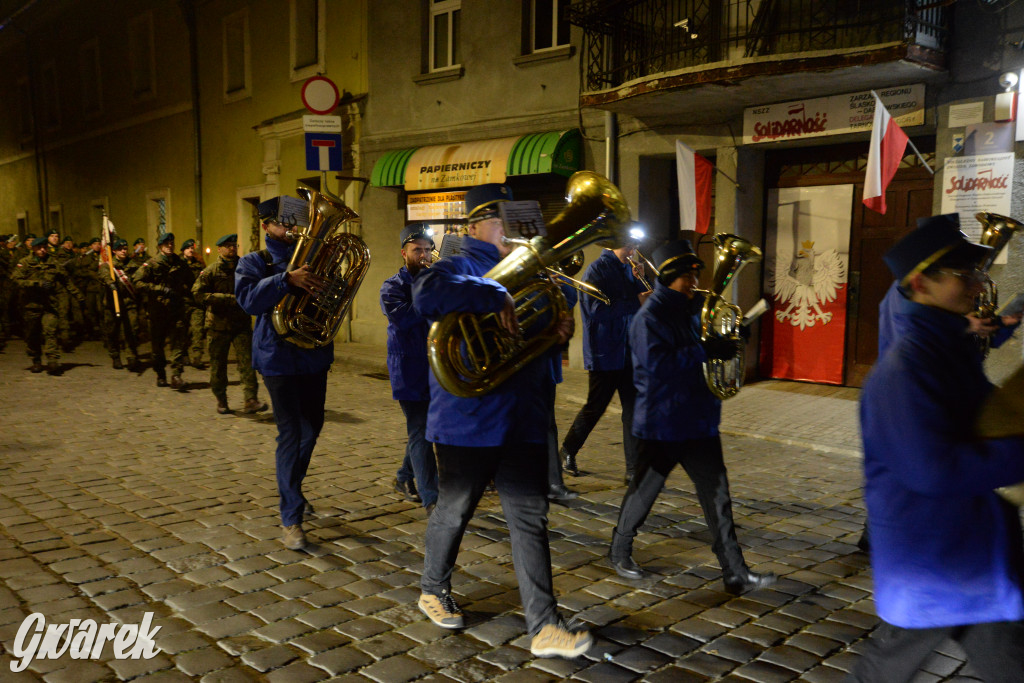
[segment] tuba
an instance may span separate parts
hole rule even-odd
[[[745,239],[729,234],[718,234],[712,239],[715,247],[714,258],[715,262],[711,287],[705,293],[705,300],[700,314],[701,336],[702,343],[714,335],[732,340],[738,345],[736,356],[729,360],[708,359],[702,364],[706,383],[712,394],[723,400],[734,396],[742,386],[745,366],[745,352],[739,333],[743,315],[739,307],[724,300],[721,295],[745,264],[761,260],[761,250]]]
[[[497,281],[512,293],[520,334],[510,338],[499,326],[496,314],[450,313],[432,324],[428,334],[428,358],[436,379],[451,394],[462,397],[477,397],[489,393],[558,342],[558,320],[570,310],[559,288],[547,275],[547,269],[592,243],[619,245],[624,241],[630,216],[628,205],[617,188],[600,174],[580,170],[569,179],[566,198],[569,204],[547,227],[547,237],[538,237],[521,244],[483,276]]]
[[[988,271],[999,254],[1005,247],[1013,236],[1014,232],[1024,226],[1023,224],[1009,217],[987,212],[979,212],[974,217],[982,224],[983,230],[979,243],[985,246],[993,247],[991,253],[979,264],[978,269],[986,274],[986,279],[984,283],[985,289],[977,298],[974,314],[980,318],[991,318],[995,316],[998,304],[998,291],[994,282],[988,275]],[[990,349],[991,340],[987,337],[978,337],[977,341],[983,355],[987,355]]]
[[[370,259],[369,250],[360,237],[346,230],[349,224],[359,218],[340,198],[330,194],[298,188],[298,193],[309,202],[309,226],[292,232],[297,241],[287,270],[291,271],[306,265],[326,282],[324,289],[317,296],[303,290],[298,294],[288,293],[275,307],[271,316],[274,329],[285,340],[304,348],[322,347],[332,342],[369,267]]]

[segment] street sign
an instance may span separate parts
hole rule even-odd
[[[306,147],[306,160],[307,170],[316,171],[342,171],[342,144],[341,135],[336,133],[305,133]]]
[[[310,78],[304,83],[301,93],[302,101],[305,107],[314,114],[326,115],[333,111],[337,106],[340,100],[339,92],[334,82],[323,76],[315,76]]]
[[[309,133],[341,133],[341,116],[307,115],[303,115],[303,131]]]

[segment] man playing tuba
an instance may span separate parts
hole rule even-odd
[[[640,438],[637,469],[624,497],[608,557],[617,573],[624,578],[639,579],[644,573],[631,556],[633,540],[676,464],[682,465],[695,486],[728,593],[738,594],[775,583],[775,574],[752,572],[747,566],[735,533],[729,487],[719,432],[721,400],[711,393],[701,367],[707,358],[727,360],[735,356],[738,350],[734,341],[714,335],[701,344],[700,317],[704,295],[695,290],[704,265],[686,239],[661,245],[653,254],[659,273],[655,290],[632,321],[629,332],[637,394],[633,425],[634,434]]]
[[[432,373],[430,380],[430,405],[427,420],[427,439],[437,445],[439,499],[428,521],[419,607],[436,625],[450,629],[461,628],[465,620],[451,593],[451,578],[463,534],[488,483],[494,479],[510,533],[515,570],[534,656],[576,657],[588,649],[593,641],[588,631],[572,631],[561,621],[553,591],[551,564],[547,533],[547,438],[550,359],[543,355],[532,360],[493,391],[481,396],[462,398],[445,391]],[[497,313],[503,329],[513,336],[519,333],[513,299],[505,287],[493,280],[481,277],[510,252],[497,204],[513,199],[508,186],[490,183],[472,188],[467,194],[468,236],[462,240],[460,255],[444,259],[418,275],[413,285],[414,309],[430,321],[454,312]],[[560,344],[572,336],[572,318],[563,318],[559,324]]]

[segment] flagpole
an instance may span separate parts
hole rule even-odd
[[[121,314],[118,294],[116,285],[117,281],[114,271],[112,255],[109,219],[104,211],[102,219],[105,245],[104,246],[112,282],[112,291],[115,310],[115,317],[120,318]]]
[[[935,172],[924,158],[909,136],[907,136],[907,141],[909,145],[913,150],[917,157],[928,171],[934,176]],[[876,102],[876,106],[884,106],[881,102],[880,98],[874,90],[869,91],[874,97]]]

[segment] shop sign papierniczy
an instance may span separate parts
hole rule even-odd
[[[762,143],[848,133],[871,129],[874,112],[874,99],[869,91],[767,105],[745,109],[743,144]],[[878,95],[898,125],[904,128],[924,124],[925,84],[916,84],[877,90]]]

